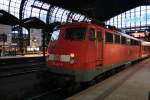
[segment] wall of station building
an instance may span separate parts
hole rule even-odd
[[[12,26],[8,25],[4,25],[0,24],[0,46],[5,45],[3,44],[8,45],[12,45],[12,33],[11,35],[12,30]]]
[[[27,47],[27,51],[40,51],[42,48],[42,29],[30,29],[30,43]]]
[[[18,31],[12,31],[13,27],[9,25],[6,25],[0,24],[0,57],[2,54],[1,54],[3,50],[3,54],[5,52],[5,54],[6,54],[11,51],[18,51],[19,49],[19,41],[18,37],[19,39],[18,34],[19,34]],[[41,50],[42,48],[42,29],[30,29],[30,36],[29,41],[25,41],[30,43],[27,43],[29,44],[24,45],[24,50],[27,52],[34,52],[32,51],[36,52]],[[23,36],[29,35],[25,33],[24,32]]]
[[[12,26],[8,25],[4,25],[0,24],[0,56],[5,56],[5,54],[11,51],[14,51],[15,50],[15,46],[18,45],[16,43],[12,43],[12,33],[11,35],[12,30]]]

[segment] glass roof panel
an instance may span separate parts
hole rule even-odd
[[[149,5],[147,6],[140,6],[133,9],[127,11],[121,14],[121,15],[122,16],[118,15],[108,20],[107,22],[109,21],[111,22],[106,24],[111,25],[113,25],[120,28],[131,28],[129,29],[136,27],[139,29],[141,29],[138,27],[142,27],[140,28],[147,26],[149,26],[150,24],[150,16],[149,18],[150,14],[150,7]],[[117,23],[111,19],[117,20],[116,19],[116,17],[118,17],[118,21]],[[118,24],[122,23],[121,24],[121,25]]]

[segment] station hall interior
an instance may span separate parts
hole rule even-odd
[[[150,0],[0,0],[0,100],[79,100],[98,100],[150,100],[150,82],[148,77],[150,74],[150,70],[149,66],[150,62]]]

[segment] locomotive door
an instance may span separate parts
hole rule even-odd
[[[102,66],[103,60],[103,43],[102,34],[101,30],[97,30],[96,35],[96,67],[98,68]]]

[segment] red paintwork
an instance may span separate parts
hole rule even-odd
[[[92,24],[86,23],[72,23],[70,24],[65,24],[65,25],[61,27],[60,35],[61,35],[56,43],[56,47],[54,48],[51,47],[51,43],[49,43],[49,48],[48,50],[49,54],[57,54],[59,55],[64,54],[69,55],[70,53],[74,53],[75,55],[75,63],[73,64],[68,63],[68,62],[52,61],[48,61],[48,67],[51,68],[53,67],[68,70],[91,70],[96,68],[96,64],[106,65],[113,64],[117,64],[123,62],[140,57],[141,57],[144,55],[150,55],[150,50],[148,51],[144,51],[143,46],[140,45],[136,46],[127,45],[119,44],[114,44],[104,43],[104,34],[106,30],[111,32],[115,34],[115,32],[109,29]],[[85,40],[77,41],[64,40],[63,37],[65,28],[69,28],[67,27],[84,27],[88,29],[91,28],[95,28],[96,30],[100,30],[102,34],[102,41],[99,41],[98,44],[98,61],[96,61],[96,41],[91,42],[88,38],[88,32],[86,32]],[[102,65],[101,67],[103,67]],[[95,34],[96,36],[96,33]]]
[[[139,57],[139,50],[140,52],[139,46],[132,46],[117,44],[111,45],[113,44],[105,44],[104,51],[104,65],[111,64],[115,64],[130,60],[131,59],[133,59]]]

